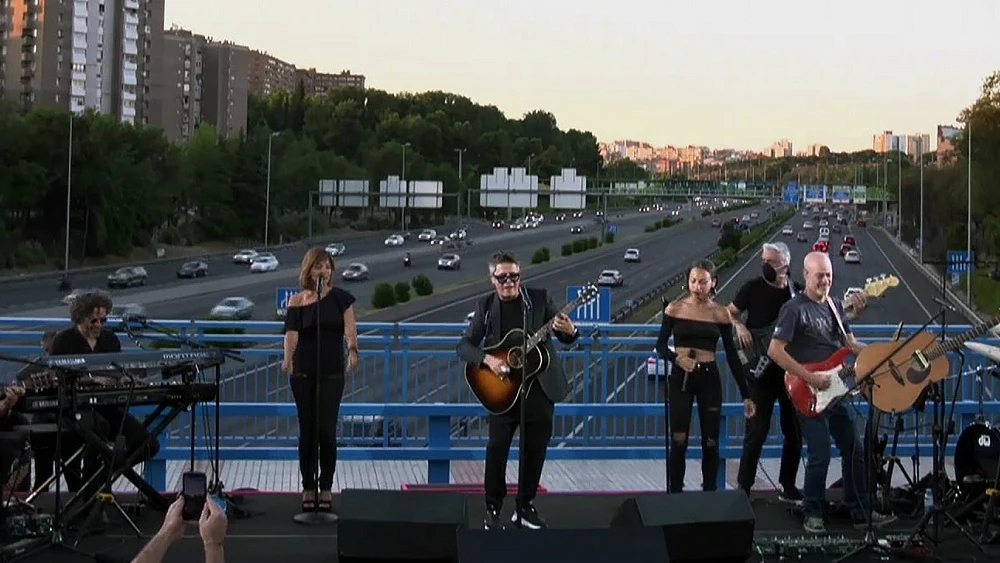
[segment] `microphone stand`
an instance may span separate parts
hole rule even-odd
[[[320,491],[319,486],[320,460],[320,420],[321,412],[320,391],[322,370],[321,337],[321,301],[323,297],[323,278],[318,278],[316,286],[317,298],[315,305],[316,359],[316,368],[312,378],[314,436],[316,440],[314,453],[316,462],[313,469],[313,482],[314,504],[318,509]],[[293,516],[293,521],[300,524],[309,525],[329,525],[338,522],[339,518],[336,513],[315,510],[302,512]],[[343,341],[338,345],[343,346]]]
[[[522,305],[522,341],[519,347],[521,378],[521,383],[518,391],[519,411],[518,466],[518,484],[517,491],[519,496],[525,484],[525,478],[527,471],[525,463],[526,459],[526,453],[527,397],[530,390],[531,381],[527,379],[525,371],[527,367],[527,348],[530,307],[528,303],[527,291],[523,287],[521,291]],[[517,506],[517,498],[515,504],[515,523],[521,528],[520,506]]]
[[[221,408],[221,367],[216,364],[214,377],[215,397],[213,460],[212,460],[214,477],[208,488],[208,493],[225,501],[227,509],[231,509],[234,519],[246,519],[256,515],[240,506],[242,501],[226,492],[221,477],[220,464]],[[209,349],[221,352],[224,357],[240,363],[245,363],[244,358],[239,354],[225,349],[200,342],[192,338],[180,335],[154,323],[143,317],[135,319],[145,328],[149,328],[173,342],[190,348],[204,350]],[[193,404],[191,410],[191,465],[192,471],[194,464],[194,441],[196,420]]]

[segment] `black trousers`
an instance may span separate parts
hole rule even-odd
[[[116,466],[120,466],[128,456],[137,451],[141,452],[137,464],[155,457],[160,447],[158,440],[149,433],[142,421],[118,407],[101,407],[103,408],[80,410],[79,424],[99,436],[105,441],[113,445],[119,435],[124,439],[125,451],[119,453],[114,462]],[[78,432],[72,431],[72,427],[68,425],[61,438],[62,451],[58,454],[61,460],[68,460],[79,448],[84,447],[82,455],[66,465],[64,476],[68,489],[72,492],[79,491],[85,482],[98,472],[104,460],[98,449],[86,444]],[[53,474],[54,467],[56,438],[55,434],[49,434],[43,439],[35,439],[34,444],[36,456],[35,487],[39,486]],[[98,487],[103,486],[103,479],[94,483]]]
[[[749,493],[754,485],[761,452],[769,431],[775,402],[779,404],[780,426],[783,436],[783,440],[779,474],[779,485],[785,488],[794,488],[802,452],[802,436],[797,412],[785,389],[784,382],[784,371],[772,361],[759,378],[750,382],[751,397],[756,405],[756,414],[747,421],[743,448],[738,473],[738,483],[740,488]]]
[[[324,492],[332,489],[337,457],[336,428],[345,386],[345,377],[341,374],[321,377],[301,376],[290,377],[290,385],[298,414],[299,434],[299,458],[303,489],[309,492],[318,488]],[[317,465],[319,472],[317,484]]]
[[[680,493],[683,489],[686,467],[686,451],[688,446],[695,401],[697,401],[700,431],[701,435],[703,491],[713,491],[717,489],[717,480],[720,464],[719,442],[721,430],[721,412],[723,397],[721,376],[717,364],[713,363],[699,364],[699,368],[685,376],[685,372],[675,365],[668,376],[665,407],[668,424],[666,444],[668,493]]]
[[[529,505],[536,496],[553,427],[554,403],[549,399],[538,385],[532,382],[524,399],[526,403],[524,438],[524,458],[520,460],[520,471],[516,503],[518,507]],[[486,452],[484,481],[487,506],[499,510],[507,493],[506,471],[511,445],[520,425],[521,415],[521,403],[520,398],[511,410],[501,415],[491,415],[488,419],[488,442]]]

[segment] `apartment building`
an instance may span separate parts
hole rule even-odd
[[[907,146],[907,135],[895,135],[891,130],[887,130],[879,134],[873,136],[873,150],[878,153],[883,153],[901,151],[905,151]]]
[[[264,97],[277,92],[292,91],[296,88],[296,66],[260,51],[252,50],[249,54],[248,87],[250,93],[255,96]]]
[[[938,167],[943,166],[956,162],[957,157],[957,149],[955,144],[963,130],[953,126],[941,125],[937,125],[937,137],[936,158]]]
[[[313,68],[308,69],[296,69],[296,74],[295,81],[297,85],[300,81],[303,85],[306,96],[314,95],[323,96],[331,89],[347,87],[353,87],[361,89],[365,89],[365,76],[352,74],[349,70],[345,70],[339,73],[322,73]]]
[[[115,116],[124,122],[140,123],[145,121],[146,95],[155,60],[153,56],[162,30],[164,0],[0,0],[0,11],[4,21],[0,35],[0,56],[3,60],[0,94],[27,109],[38,107],[64,108],[77,113],[90,109]]]
[[[931,152],[930,134],[917,134],[909,135],[906,139],[906,153],[914,159],[918,158],[923,154]]]
[[[793,143],[787,139],[781,139],[765,149],[764,149],[763,153],[765,157],[774,158],[781,158],[793,156]]]
[[[250,52],[247,47],[227,42],[209,42],[205,47],[203,54],[203,81],[201,111],[202,120],[213,124],[221,135],[227,136],[236,135],[246,130],[248,115],[248,75]]]

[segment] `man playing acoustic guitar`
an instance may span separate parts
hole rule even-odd
[[[768,350],[768,356],[790,374],[798,377],[815,388],[824,389],[830,386],[830,375],[810,372],[802,365],[822,362],[846,345],[856,354],[864,347],[852,333],[844,305],[829,294],[833,281],[832,263],[825,252],[810,252],[804,260],[805,289],[782,306]],[[855,424],[856,413],[842,400],[825,409],[818,417],[800,416],[800,427],[807,449],[803,494],[804,530],[813,533],[825,533],[824,514],[827,473],[831,459],[831,436],[842,457],[844,500],[850,510],[856,528],[865,529],[871,513],[873,526],[879,527],[895,520],[894,516],[869,511],[868,474],[864,460],[864,446]]]
[[[479,299],[473,316],[457,347],[457,354],[465,362],[474,366],[485,365],[500,378],[510,373],[510,367],[496,356],[486,354],[480,346],[489,347],[499,343],[509,332],[523,328],[528,335],[552,321],[554,334],[561,343],[572,344],[580,334],[569,318],[560,314],[545,289],[526,288],[521,285],[520,265],[512,254],[501,252],[494,255],[489,262],[489,276],[495,291]],[[567,395],[569,387],[561,362],[557,359],[551,338],[541,343],[552,360],[544,371],[527,381],[525,415],[523,472],[519,481],[516,508],[511,521],[518,527],[532,529],[546,528],[546,524],[538,514],[533,504],[537,491],[553,426],[554,403]],[[488,421],[488,440],[485,463],[486,529],[503,529],[500,513],[506,492],[506,468],[511,444],[520,423],[521,407],[519,400],[502,414],[490,414]]]

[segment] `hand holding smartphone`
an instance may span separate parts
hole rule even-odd
[[[204,509],[207,496],[207,477],[205,473],[201,472],[185,472],[182,477],[182,493],[184,500],[184,505],[182,515],[184,521],[198,521]]]

